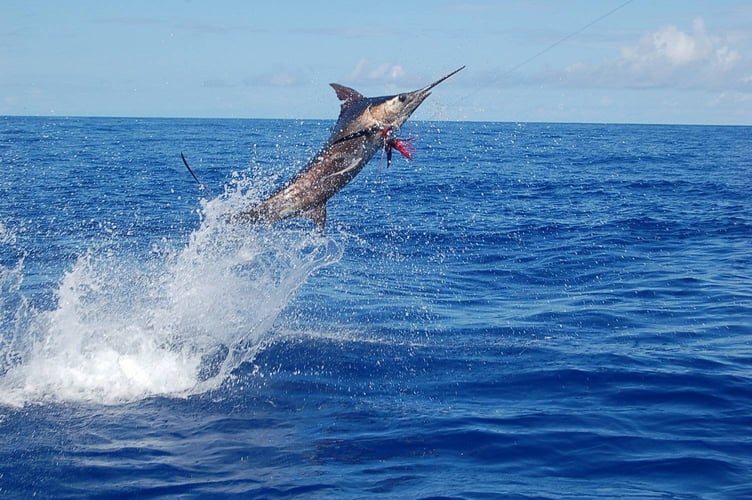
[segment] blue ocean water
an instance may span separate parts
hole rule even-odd
[[[0,497],[236,496],[246,498],[560,498],[752,498],[752,148],[750,127],[408,122],[403,135],[417,136],[414,162],[396,159],[389,169],[377,159],[329,203],[327,232],[319,235],[306,220],[283,223],[271,229],[227,226],[224,215],[264,196],[302,167],[328,136],[329,121],[314,121],[0,117]],[[179,160],[182,150],[207,188],[201,192]]]

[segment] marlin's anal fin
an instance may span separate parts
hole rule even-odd
[[[312,220],[319,231],[323,231],[325,226],[327,213],[326,210],[326,204],[320,204],[322,205],[317,205],[301,213],[301,216]]]
[[[339,100],[343,101],[342,107],[346,107],[352,103],[361,100],[365,99],[365,97],[357,91],[351,88],[335,83],[331,83],[332,88],[334,89]]]

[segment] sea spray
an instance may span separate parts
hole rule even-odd
[[[123,250],[85,251],[64,275],[55,293],[55,305],[49,310],[35,311],[22,299],[3,304],[3,317],[32,316],[18,333],[19,322],[5,321],[3,335],[2,354],[4,365],[0,375],[0,403],[15,405],[49,401],[82,401],[105,404],[123,403],[157,395],[186,396],[218,387],[241,363],[252,359],[264,343],[272,324],[296,291],[315,270],[340,260],[343,248],[336,241],[306,228],[249,228],[225,224],[226,213],[242,201],[238,190],[202,205],[200,226],[191,233],[185,247],[171,251],[167,248],[144,255]],[[6,286],[18,289],[23,266],[16,269],[3,269]]]

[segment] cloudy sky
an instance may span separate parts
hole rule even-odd
[[[328,82],[352,86],[367,95],[382,95],[415,89],[463,64],[468,68],[440,86],[418,112],[416,118],[459,120],[671,123],[752,124],[752,1],[734,0],[460,0],[347,2],[342,0],[253,2],[237,0],[84,1],[3,0],[0,22],[0,115],[335,118],[340,107]]]

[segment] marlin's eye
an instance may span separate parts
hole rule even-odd
[[[404,94],[399,96],[399,101],[401,102],[405,102],[407,97]]]

